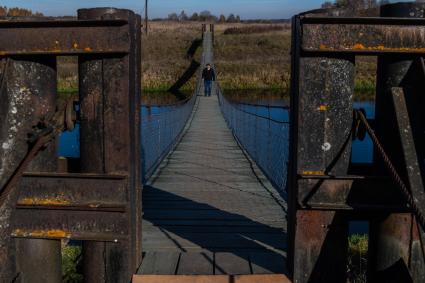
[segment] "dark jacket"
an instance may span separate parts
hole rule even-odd
[[[215,81],[216,78],[214,70],[212,68],[209,70],[206,68],[205,68],[202,73],[202,77],[204,80],[211,81]]]

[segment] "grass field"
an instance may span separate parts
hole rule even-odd
[[[281,24],[278,31],[275,24],[215,24],[215,62],[220,82],[223,88],[230,89],[287,88],[289,79],[289,59],[290,37],[290,27],[285,24]],[[201,23],[152,22],[149,34],[143,41],[143,88],[150,91],[167,89],[173,84],[190,64],[185,55],[193,40],[201,36]],[[225,34],[225,31],[230,29],[243,29],[243,33],[235,33]],[[184,88],[188,89],[194,88],[193,78]],[[195,57],[199,60],[200,49]]]

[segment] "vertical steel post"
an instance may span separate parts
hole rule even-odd
[[[324,175],[343,176],[347,175],[350,160],[351,144],[352,110],[355,68],[353,55],[331,55],[327,57],[313,57],[303,56],[300,45],[301,27],[300,22],[301,18],[297,16],[293,22],[292,76],[291,103],[290,158],[291,166],[289,174],[290,181],[289,190],[289,219],[288,228],[290,245],[289,252],[289,262],[294,282],[346,282],[348,221],[346,216],[343,212],[332,210],[319,210],[301,209],[300,205],[302,200],[298,199],[299,175]]]
[[[397,125],[397,121],[390,88],[397,87],[403,88],[412,126],[415,142],[423,144],[425,140],[424,131],[424,122],[425,116],[421,107],[425,106],[423,99],[424,84],[423,79],[424,72],[419,63],[418,57],[413,55],[381,55],[378,59],[377,93],[376,100],[376,132],[380,139],[385,141],[385,149],[407,184],[408,182],[406,167],[403,156],[402,147],[397,127],[388,127],[388,125]],[[425,282],[425,269],[423,249],[421,241],[421,230],[410,213],[392,213],[381,215],[371,223],[370,241],[369,276],[371,282],[382,282],[389,278],[395,282],[406,282],[412,278],[414,282]],[[412,17],[416,18],[425,16],[425,3],[398,3],[381,6],[381,17]],[[375,161],[377,171],[382,174],[387,174],[380,157],[376,154]],[[419,148],[417,153],[423,157],[424,149]]]
[[[130,53],[125,56],[120,55],[103,57],[89,55],[80,57],[79,65],[81,116],[81,172],[98,173],[127,173],[129,177],[129,216],[128,223],[131,233],[126,241],[117,243],[85,241],[83,247],[85,282],[128,282],[141,261],[141,183],[140,152],[140,104],[141,74],[140,70],[141,58],[141,39],[140,30],[141,18],[128,10],[109,8],[97,8],[78,10],[78,19],[85,20],[120,19],[127,20],[131,39],[129,43]]]
[[[41,56],[28,58],[11,58],[3,59],[1,63],[2,81],[0,92],[1,102],[0,118],[2,122],[0,126],[0,169],[0,188],[28,150],[27,138],[35,126],[49,114],[55,111],[56,103],[56,58]],[[12,261],[16,257],[16,269],[22,282],[59,282],[61,278],[60,240],[16,239],[16,253],[6,246],[13,247],[10,243],[10,226],[4,226],[6,229],[0,229],[0,274],[10,276],[14,269]],[[55,142],[52,142],[49,147],[39,154],[31,163],[27,171],[56,171],[56,149]],[[7,225],[17,199],[17,193],[10,196],[8,202],[0,205],[1,225]],[[9,264],[5,263],[9,258]]]

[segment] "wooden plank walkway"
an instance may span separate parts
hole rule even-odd
[[[143,227],[143,241],[144,259],[138,274],[184,275],[284,273],[286,240],[286,203],[261,172],[237,144],[221,113],[217,97],[211,97],[199,97],[192,117],[180,142],[169,156],[164,160],[159,169],[144,188],[143,197],[144,218]],[[208,62],[212,63],[211,34],[205,33],[204,41],[203,65]]]

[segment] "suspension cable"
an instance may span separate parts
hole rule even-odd
[[[366,129],[382,158],[386,167],[390,174],[393,180],[397,185],[399,189],[412,209],[420,224],[425,230],[425,218],[416,203],[411,193],[401,178],[397,171],[376,135],[374,131],[368,122],[363,112],[359,110],[355,110],[355,112],[363,124],[365,125]]]

